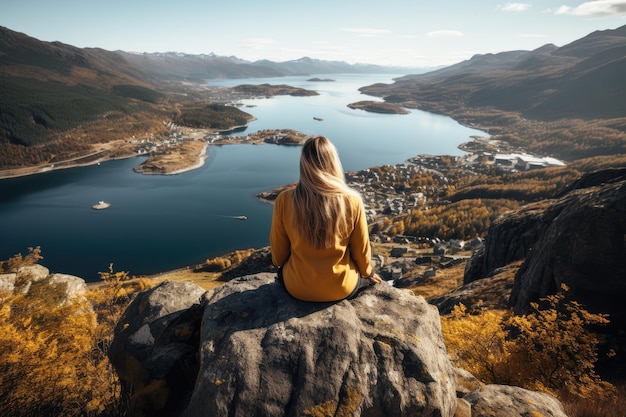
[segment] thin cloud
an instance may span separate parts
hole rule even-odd
[[[555,14],[565,14],[579,16],[605,16],[626,14],[626,0],[596,0],[592,1],[588,1],[576,7],[571,7],[563,5],[554,11]]]
[[[342,30],[345,32],[359,34],[357,35],[364,36],[376,36],[391,33],[391,31],[385,29],[367,28],[343,28]]]
[[[523,12],[527,10],[531,7],[531,4],[527,3],[505,3],[507,4],[497,6],[497,9],[500,10],[507,12]]]
[[[430,38],[437,38],[456,37],[460,37],[464,36],[463,32],[455,30],[437,30],[439,31],[434,31],[428,32],[426,36]]]

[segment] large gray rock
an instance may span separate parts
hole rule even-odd
[[[38,281],[46,278],[50,273],[49,269],[42,265],[36,264],[32,264],[34,265],[23,266],[18,269],[17,274],[17,278],[26,280],[31,281]]]
[[[453,416],[456,407],[454,371],[450,364],[443,342],[437,309],[407,290],[402,291],[385,284],[366,290],[354,300],[335,303],[305,303],[292,299],[280,285],[261,276],[239,278],[233,285],[227,285],[207,294],[201,340],[200,375],[188,407],[183,415],[189,417],[216,415],[242,416],[299,416],[322,411],[346,415],[425,416]]]
[[[560,402],[553,397],[547,394],[527,390],[517,387],[501,385],[485,385],[462,398],[471,404],[471,417],[523,417],[532,416],[555,417],[567,417]]]
[[[203,313],[198,302],[205,291],[195,284],[185,283],[164,282],[158,286],[140,293],[129,306],[117,324],[108,354],[120,377],[124,394],[129,396],[130,415],[161,416],[177,415],[180,411],[181,398],[189,394],[193,388],[198,370],[198,352],[200,321]]]
[[[73,275],[53,273],[52,275],[47,267],[37,264],[25,266],[19,268],[17,273],[0,274],[0,291],[12,293],[17,292],[21,294],[28,294],[34,286],[46,286],[46,288],[55,289],[57,298],[62,303],[74,301],[79,298],[84,299],[88,288],[86,282],[81,278]]]
[[[18,291],[24,294],[28,293],[33,282],[38,282],[43,280],[48,277],[50,272],[48,268],[38,264],[34,264],[20,267],[17,272],[13,281],[14,286],[13,287],[14,291],[17,286],[17,291]]]
[[[453,416],[456,408],[455,375],[443,343],[437,309],[407,290],[398,290],[384,283],[364,291],[354,300],[335,303],[308,303],[295,300],[274,280],[275,274],[258,274],[236,279],[206,293],[201,304],[195,304],[201,289],[177,283],[168,283],[139,294],[125,313],[116,330],[110,356],[129,393],[133,389],[130,399],[134,414],[201,416],[286,416],[316,415],[411,416]],[[181,367],[190,373],[185,381]],[[169,308],[160,307],[161,302],[168,302]]]
[[[16,279],[17,275],[16,273],[7,273],[5,274],[0,274],[0,292],[4,292],[13,293],[15,286]]]
[[[77,298],[84,297],[88,289],[87,285],[84,279],[73,275],[66,274],[54,273],[48,277],[51,285],[63,285],[65,288],[65,294],[68,300]]]

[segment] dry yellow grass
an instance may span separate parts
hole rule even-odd
[[[427,279],[419,285],[410,287],[411,290],[417,295],[422,295],[426,300],[446,294],[463,285],[463,279],[465,264],[464,263],[445,269],[438,269],[436,276]]]
[[[155,285],[165,281],[190,282],[195,284],[206,290],[208,290],[219,286],[224,283],[218,280],[221,275],[220,273],[212,272],[194,272],[190,267],[166,272],[156,275],[148,277],[154,281]]]
[[[206,141],[200,140],[183,142],[173,147],[168,151],[151,156],[139,166],[135,170],[142,173],[175,173],[192,167],[201,165],[204,157],[204,150],[207,145]]]

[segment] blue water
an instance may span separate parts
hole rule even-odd
[[[55,272],[77,275],[89,281],[98,281],[98,272],[107,270],[111,262],[115,271],[124,270],[134,275],[150,274],[194,264],[232,250],[267,246],[273,206],[257,201],[256,194],[297,180],[300,148],[271,145],[228,145],[209,147],[209,157],[202,168],[175,176],[138,175],[131,169],[143,161],[143,157],[108,162],[93,166],[68,169],[31,176],[0,181],[0,259],[6,259],[18,253],[27,254],[28,247],[41,246],[44,259],[40,262]],[[335,82],[307,82],[310,76],[273,79],[213,81],[208,86],[221,86],[248,83],[288,84],[318,91],[321,95],[313,97],[284,97],[243,101],[242,109],[256,117],[243,134],[270,128],[292,128],[308,134],[325,135],[335,142],[346,170],[358,170],[373,166],[401,163],[418,154],[441,154],[460,155],[457,145],[482,132],[464,127],[448,117],[415,111],[408,115],[383,115],[348,109],[347,103],[374,98],[362,95],[357,91],[359,87],[377,82],[391,82],[391,76],[336,75],[322,76],[318,78],[334,78]],[[111,202],[111,208],[97,211],[89,207],[100,200]],[[248,216],[246,221],[231,218],[238,215]],[[323,118],[322,122],[313,120],[313,116]]]

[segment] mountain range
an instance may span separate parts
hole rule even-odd
[[[512,112],[527,118],[547,121],[566,118],[599,119],[626,118],[626,25],[614,30],[597,31],[565,46],[546,45],[533,51],[514,51],[480,55],[454,65],[426,72],[424,68],[401,68],[318,60],[306,57],[288,62],[259,61],[251,62],[234,57],[219,56],[214,54],[192,55],[172,52],[162,53],[133,53],[92,48],[79,48],[58,42],[45,42],[0,26],[0,153],[14,159],[23,154],[23,148],[55,142],[72,129],[96,121],[101,124],[106,117],[143,114],[132,122],[137,124],[148,115],[159,121],[173,111],[171,90],[182,86],[183,82],[200,83],[207,79],[276,77],[292,75],[346,73],[401,73],[412,74],[397,78],[392,85],[380,84],[364,87],[360,91],[406,107],[451,114],[458,108],[478,108]],[[619,132],[626,131],[625,122],[616,123]],[[100,126],[93,131],[102,131]]]
[[[423,74],[409,75],[396,79],[394,84],[368,86],[360,90],[365,93],[384,97],[388,101],[425,109],[451,111],[460,107],[475,108],[488,108],[516,112],[528,118],[547,121],[564,118],[603,119],[626,117],[626,25],[613,30],[597,31],[562,47],[549,44],[532,51],[511,51],[494,54],[477,55],[463,62]]]

